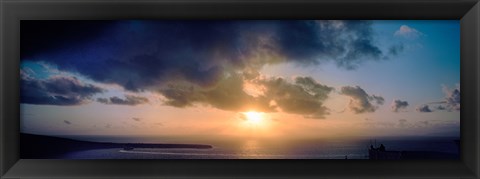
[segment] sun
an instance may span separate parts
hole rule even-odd
[[[262,137],[272,136],[276,134],[277,132],[273,130],[277,126],[274,122],[273,124],[271,117],[269,113],[262,112],[258,112],[253,110],[248,110],[250,111],[240,112],[239,115],[239,119],[241,119],[238,124],[239,134],[249,138]]]
[[[244,113],[246,117],[247,121],[253,124],[258,124],[262,123],[263,118],[264,118],[262,113],[253,111],[249,111]]]

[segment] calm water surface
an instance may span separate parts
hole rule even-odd
[[[213,139],[186,139],[182,140],[177,137],[131,137],[97,136],[68,136],[68,137],[82,140],[102,142],[141,143],[191,143],[212,145],[213,149],[170,149],[148,148],[137,148],[127,151],[121,148],[88,150],[69,153],[62,157],[66,159],[346,159],[368,159],[368,147],[375,141],[363,139],[365,140],[304,140],[276,141],[257,139],[229,140]],[[377,140],[377,145],[384,144],[388,150],[409,151],[433,151],[459,154],[458,149],[454,142],[456,138],[442,137],[432,137],[430,138],[386,138]]]

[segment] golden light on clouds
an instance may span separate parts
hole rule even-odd
[[[249,95],[254,96],[252,97],[257,97],[263,95],[264,95],[264,91],[266,90],[261,87],[263,86],[257,85],[248,81],[244,81],[243,84],[243,91]]]

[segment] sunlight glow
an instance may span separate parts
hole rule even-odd
[[[263,118],[263,114],[258,112],[251,111],[249,112],[244,113],[246,116],[247,121],[254,124],[260,124],[262,122]]]

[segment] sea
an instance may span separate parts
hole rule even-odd
[[[183,140],[182,137],[141,136],[64,136],[68,138],[87,141],[125,143],[177,143],[200,144],[212,145],[212,149],[179,149],[157,148],[136,148],[132,150],[125,150],[122,148],[98,149],[78,151],[67,153],[58,158],[67,159],[368,159],[368,148],[372,145],[377,147],[383,144],[387,150],[402,151],[428,151],[441,152],[458,155],[460,150],[453,140],[459,140],[459,137],[391,137],[371,139],[372,138],[354,139],[305,139],[262,139],[250,138],[246,139],[206,138],[197,138],[193,139],[186,137]]]

